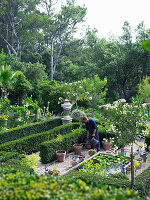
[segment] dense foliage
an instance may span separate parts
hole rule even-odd
[[[85,182],[80,179],[75,180],[73,179],[68,179],[53,177],[52,179],[49,175],[47,176],[29,175],[22,172],[16,172],[13,170],[1,170],[0,173],[1,173],[0,188],[0,199],[56,199],[87,199],[109,199],[111,200],[116,199],[120,199],[124,200],[129,199],[137,200],[141,198],[137,195],[139,194],[133,190],[127,189],[125,190],[120,188],[120,189],[113,188],[105,186],[104,186],[100,184],[96,187],[92,184],[88,183]]]

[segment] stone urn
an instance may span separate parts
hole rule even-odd
[[[76,155],[81,155],[81,153],[83,146],[82,144],[75,144],[73,145],[74,149]]]
[[[64,162],[65,161],[66,151],[62,150],[57,150],[59,151],[56,151],[57,160],[60,162]]]
[[[64,124],[71,123],[72,122],[72,118],[69,116],[70,110],[71,112],[72,105],[68,99],[65,99],[64,103],[60,105],[62,106],[60,107],[62,107],[65,114],[64,118],[62,118],[62,123]]]

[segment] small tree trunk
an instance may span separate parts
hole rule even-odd
[[[81,119],[80,112],[78,108],[77,101],[76,102],[77,111],[79,112],[79,118],[80,128],[82,128],[82,124]]]
[[[50,81],[53,80],[54,71],[53,66],[54,65],[53,60],[54,60],[53,55],[54,57],[53,52],[53,39],[51,42],[51,55],[50,68]]]
[[[131,151],[131,188],[133,188],[134,184],[134,159],[133,148],[133,144],[132,142]]]

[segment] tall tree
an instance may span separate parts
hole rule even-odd
[[[58,61],[62,52],[63,47],[64,47],[68,40],[76,30],[77,29],[77,25],[83,21],[86,13],[86,8],[74,5],[76,4],[75,0],[67,0],[66,5],[62,5],[61,7],[61,11],[57,14],[52,12],[52,0],[44,0],[46,1],[42,1],[45,3],[46,13],[49,17],[49,20],[48,20],[46,25],[45,26],[44,35],[47,40],[47,47],[50,48],[51,55],[50,64],[50,80],[53,80],[54,75]]]
[[[2,0],[0,3],[0,37],[3,41],[7,48],[8,52],[13,54],[19,59],[17,60],[21,60],[21,50],[22,52],[21,36],[24,32],[24,22],[25,18],[24,18],[26,15],[26,19],[29,15],[29,14],[35,10],[36,6],[39,2],[39,0],[15,0]],[[29,26],[28,29],[29,31]]]

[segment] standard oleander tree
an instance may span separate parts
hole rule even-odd
[[[144,130],[146,126],[146,123],[148,119],[148,116],[144,113],[146,113],[146,109],[145,104],[142,104],[142,102],[141,98],[132,98],[132,103],[130,104],[124,102],[126,101],[122,99],[117,101],[112,105],[109,104],[108,112],[111,120],[110,121],[115,129],[117,136],[115,140],[116,140],[116,144],[120,146],[122,145],[126,145],[130,143],[131,143],[131,184],[133,187],[134,183],[134,166],[133,157],[134,159],[133,150],[133,144],[134,144],[136,139],[137,139],[142,135]]]

